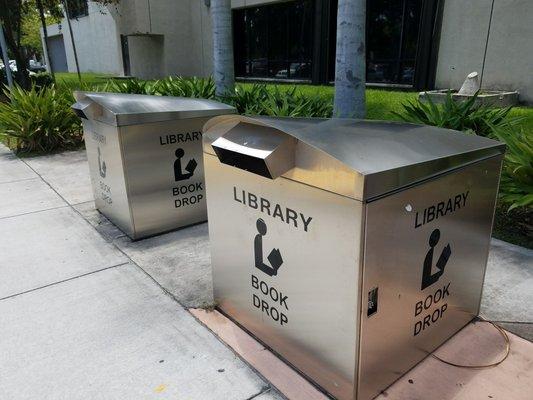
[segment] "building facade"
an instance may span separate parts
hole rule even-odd
[[[417,89],[447,88],[458,89],[469,72],[479,71],[484,89],[518,90],[522,101],[533,102],[533,51],[533,8],[530,0],[477,0],[471,3],[460,0],[367,0],[367,80],[368,84]],[[81,13],[71,20],[81,70],[146,78],[156,78],[168,75],[207,76],[212,70],[210,0],[122,0],[118,6],[103,8],[89,1],[85,14]],[[334,80],[337,0],[232,0],[235,72],[238,79],[300,82],[327,84]],[[74,73],[73,51],[65,20],[50,28],[49,47],[56,58],[62,37],[65,49],[67,69]],[[78,9],[82,10],[86,0],[77,0],[81,5]]]
[[[94,72],[118,75],[123,74],[118,28],[112,15],[104,8],[95,3],[81,2],[82,6],[70,12],[70,21],[81,72]],[[49,60],[45,51],[46,66],[52,66],[56,72],[76,72],[76,67],[72,42],[67,21],[64,19],[58,24],[47,26],[48,36],[48,52],[52,61]],[[46,44],[41,31],[41,37],[43,41],[43,48]]]

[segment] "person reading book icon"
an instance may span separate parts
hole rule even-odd
[[[176,159],[174,163],[174,171],[175,181],[180,181],[188,179],[193,176],[195,170],[197,166],[197,163],[195,159],[191,159],[187,164],[185,168],[187,172],[183,173],[181,165],[181,160],[184,156],[185,152],[182,148],[178,148],[175,152]]]
[[[436,264],[436,267],[438,271],[432,274],[432,267],[434,251],[435,246],[438,244],[440,237],[440,229],[435,229],[431,234],[428,243],[430,247],[424,260],[421,290],[423,290],[437,281],[444,272],[447,263],[451,254],[451,247],[449,243],[444,247]]]
[[[277,275],[277,271],[283,263],[283,260],[279,249],[273,249],[267,258],[271,265],[271,266],[266,265],[263,261],[263,255],[262,238],[266,235],[267,231],[267,226],[263,219],[259,218],[256,223],[258,233],[255,237],[254,241],[255,267],[259,269],[268,275],[273,276]]]
[[[102,157],[100,147],[98,147],[98,159],[99,173],[102,178],[105,178],[106,176],[106,172],[107,170],[105,161],[102,160]]]

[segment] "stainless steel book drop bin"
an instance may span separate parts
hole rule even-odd
[[[211,100],[126,94],[77,92],[73,109],[83,120],[84,135],[96,208],[134,240],[207,220],[206,209],[202,147],[202,126],[211,116],[235,113],[235,108]]]
[[[327,392],[339,399],[370,400],[419,362],[478,314],[485,271],[504,145],[490,139],[439,128],[407,124],[353,120],[309,120],[228,116],[211,119],[204,128],[204,155],[214,292],[220,310],[245,328]]]

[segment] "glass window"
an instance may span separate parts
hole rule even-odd
[[[414,84],[415,62],[417,48],[422,5],[422,0],[367,0],[367,30],[366,34],[367,56],[367,82],[373,83]],[[329,79],[334,80],[335,53],[336,37],[337,0],[331,0],[330,36],[334,39],[330,42]]]
[[[81,18],[79,17],[87,16],[88,14],[88,5],[87,0],[67,0],[68,10],[68,15],[70,19]]]
[[[313,20],[314,0],[296,0],[277,4],[234,10],[233,15],[235,66],[236,75],[242,77],[272,78],[279,79],[296,79],[309,80],[311,76],[311,63],[313,47]]]

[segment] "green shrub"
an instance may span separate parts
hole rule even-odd
[[[30,77],[32,84],[38,88],[48,87],[53,85],[53,80],[52,75],[46,72],[43,72],[32,75]]]
[[[507,150],[502,171],[499,194],[501,202],[509,206],[509,211],[519,207],[529,208],[533,207],[533,134],[529,132],[521,131],[516,132],[507,128],[494,128],[493,133],[495,137],[507,144]]]
[[[509,206],[502,204],[501,199],[497,204],[494,220],[493,237],[524,247],[531,249],[533,249],[533,210],[530,206],[529,208],[519,207],[509,210]]]
[[[255,84],[246,86],[242,85],[236,85],[234,92],[225,96],[221,97],[221,101],[233,106],[239,114],[246,114],[250,115],[261,114],[263,110],[263,105],[267,100],[269,94],[266,84]]]
[[[215,85],[212,78],[196,78],[198,77],[187,78],[178,76],[176,77],[169,77],[154,81],[136,79],[136,78],[124,80],[113,79],[108,81],[104,86],[102,90],[107,92],[169,96],[211,99],[215,97]]]
[[[172,96],[196,98],[213,99],[215,96],[215,84],[212,78],[197,78],[199,77],[186,78],[177,76],[179,77],[169,77],[156,81],[153,85],[154,93],[164,96]]]
[[[511,118],[508,115],[512,107],[500,109],[476,104],[477,94],[468,100],[463,102],[456,102],[452,99],[451,92],[448,92],[445,102],[441,105],[437,105],[429,98],[425,101],[410,101],[403,105],[403,113],[393,112],[394,115],[407,122],[435,126],[467,132],[475,133],[481,136],[490,136],[492,131],[492,127],[516,126],[524,118],[518,117]]]
[[[147,94],[151,95],[156,94],[154,90],[154,83],[151,81],[147,81],[134,78],[130,79],[112,79],[106,82],[101,91],[108,92],[118,93],[137,94]]]
[[[197,98],[216,99],[234,106],[240,114],[257,115],[301,117],[331,117],[333,105],[331,99],[326,96],[303,94],[294,87],[281,89],[276,86],[270,88],[266,84],[243,85],[237,85],[233,93],[217,98],[215,94],[215,85],[212,78],[188,78],[176,76],[178,77],[169,77],[155,81],[146,81],[137,79],[121,80],[111,80],[103,87],[103,91],[120,93],[143,94]]]
[[[303,94],[297,90],[296,86],[286,89],[281,89],[276,86],[270,88],[266,85],[262,84],[256,84],[249,86],[237,85],[234,93],[224,96],[221,100],[235,107],[240,114],[257,115],[278,116],[301,117],[331,117],[333,108],[331,99],[323,96],[314,96]]]
[[[4,93],[9,101],[5,103],[0,103],[0,135],[14,141],[16,152],[47,152],[79,146],[82,141],[82,133],[80,121],[71,109],[74,99],[70,91],[64,90],[59,90],[52,86],[48,88],[25,90],[17,86],[10,91],[5,88]]]

